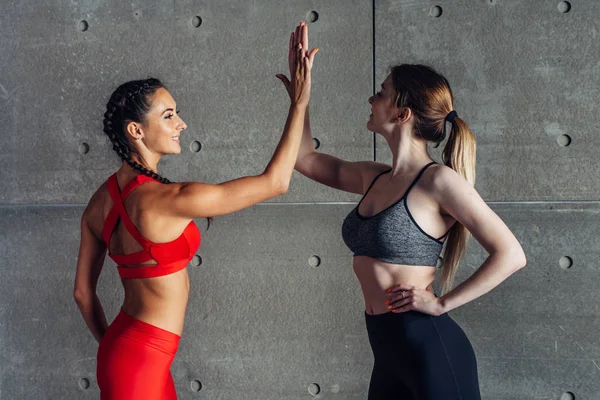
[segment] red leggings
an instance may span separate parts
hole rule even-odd
[[[180,336],[136,319],[121,311],[110,326],[100,342],[97,358],[97,378],[101,393],[101,400],[177,400],[175,388],[170,371],[170,367],[177,351],[179,342]]]

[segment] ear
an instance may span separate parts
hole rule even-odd
[[[126,132],[132,140],[137,140],[141,139],[143,135],[142,128],[140,124],[136,122],[129,122],[126,126],[125,132],[126,130]]]
[[[394,120],[394,122],[399,123],[405,123],[409,121],[412,117],[412,110],[408,107],[401,107],[403,108],[398,108],[396,111],[396,116]]]

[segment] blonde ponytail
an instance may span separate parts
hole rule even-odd
[[[475,182],[476,141],[467,124],[461,119],[457,117],[452,121],[452,128],[446,145],[443,151],[443,161],[445,165],[451,168],[462,176],[473,186]],[[470,235],[467,229],[457,221],[451,229],[448,235],[445,246],[442,263],[442,281],[443,293],[447,292],[451,289],[458,266],[465,253]]]
[[[443,151],[443,159],[444,163],[465,178],[473,186],[475,182],[475,161],[476,146],[475,139],[468,126],[453,110],[453,98],[450,86],[446,78],[428,66],[416,64],[402,64],[392,67],[391,74],[396,96],[395,106],[399,108],[408,107],[414,112],[414,130],[422,139],[435,143],[441,143],[446,137],[446,127],[449,120],[452,125],[446,146]],[[457,221],[450,230],[445,246],[442,263],[442,284],[444,293],[450,290],[459,264],[465,252],[469,236],[469,232]]]

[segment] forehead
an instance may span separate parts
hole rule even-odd
[[[160,108],[164,109],[173,107],[175,105],[175,101],[168,90],[164,88],[159,88],[154,94],[152,101],[152,108]]]
[[[386,89],[392,89],[393,87],[393,83],[391,74],[389,74],[385,79],[382,84],[382,86]]]

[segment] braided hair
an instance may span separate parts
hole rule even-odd
[[[131,122],[143,122],[152,105],[152,97],[159,88],[166,88],[158,79],[152,78],[143,80],[136,80],[127,82],[119,86],[112,94],[107,104],[107,110],[104,115],[104,131],[109,138],[115,151],[120,158],[137,171],[158,181],[165,184],[173,183],[170,180],[150,170],[131,158],[131,154],[136,151],[130,147],[125,133],[127,124]],[[212,219],[213,218],[207,218],[209,227]]]
[[[152,78],[144,80],[129,81],[119,86],[112,94],[107,104],[107,110],[104,115],[104,131],[112,142],[113,148],[119,157],[137,171],[167,185],[171,181],[148,169],[131,158],[131,154],[135,151],[129,145],[125,132],[127,124],[131,122],[143,122],[151,107],[151,99],[157,90],[166,87],[157,79]]]

